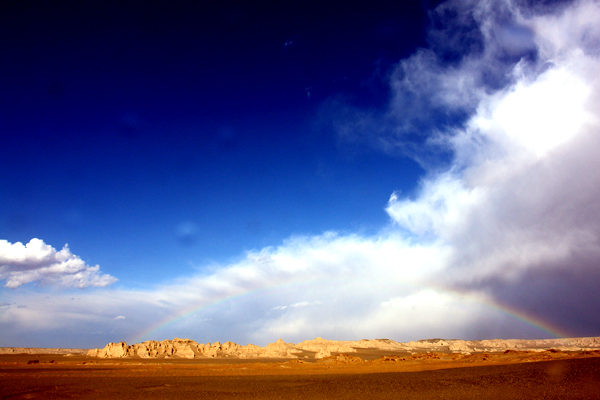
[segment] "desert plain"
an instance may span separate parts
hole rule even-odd
[[[158,342],[150,341],[138,344],[112,343],[101,349],[84,350],[72,349],[0,348],[0,399],[7,399],[325,399],[464,399],[483,398],[508,399],[600,399],[600,338],[584,338],[529,341],[519,340],[471,341],[433,339],[404,343],[386,340],[334,341],[318,338],[296,344],[280,340],[265,347],[241,346],[231,342],[201,344],[184,338]]]

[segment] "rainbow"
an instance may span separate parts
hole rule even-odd
[[[212,308],[217,308],[217,307],[244,297],[251,298],[266,292],[268,288],[262,287],[254,289],[247,290],[236,294],[224,296],[217,300],[208,303],[194,304],[173,315],[166,318],[135,336],[131,339],[131,343],[139,343],[145,340],[149,340],[154,334],[168,327],[186,319],[199,312]]]
[[[516,320],[554,338],[565,338],[574,337],[571,333],[548,322],[537,316],[532,315],[507,304],[503,303],[488,296],[483,297],[461,290],[447,288],[435,285],[436,289],[444,292],[469,298],[472,301],[480,304],[487,308],[505,315],[514,320]]]
[[[146,340],[149,340],[158,332],[190,317],[197,313],[210,309],[244,298],[245,302],[249,299],[256,298],[261,296],[276,288],[280,289],[282,288],[304,284],[308,282],[295,282],[246,290],[236,294],[223,296],[222,298],[208,303],[194,304],[186,308],[174,315],[168,317],[138,334],[131,339],[130,343],[139,343]],[[465,297],[476,303],[480,304],[487,308],[501,313],[511,318],[534,328],[544,334],[544,338],[552,337],[550,338],[560,338],[573,337],[570,333],[538,317],[525,312],[509,305],[501,303],[488,297],[483,298],[480,296],[472,295],[466,292],[439,286],[435,286],[435,289],[449,294]]]
[[[510,317],[534,328],[548,335],[552,336],[552,338],[565,338],[574,337],[571,333],[552,324],[543,320],[544,319],[532,315],[508,305],[500,303],[496,301],[492,302],[486,302],[486,306],[502,313]]]

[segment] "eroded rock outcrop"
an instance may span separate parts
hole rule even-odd
[[[172,357],[192,359],[200,358],[234,357],[243,359],[258,358],[284,358],[295,359],[302,357],[322,359],[346,353],[355,353],[360,350],[369,349],[422,353],[437,352],[467,354],[489,352],[503,352],[507,350],[538,351],[553,349],[564,351],[580,351],[600,349],[600,337],[532,340],[503,340],[499,339],[474,341],[447,339],[431,339],[402,343],[387,339],[348,341],[333,341],[318,337],[297,344],[287,343],[280,339],[263,347],[250,344],[243,346],[230,341],[223,343],[217,342],[204,344],[188,339],[178,339],[159,341],[147,341],[129,346],[125,342],[110,343],[102,349],[94,349],[89,351],[87,355],[104,358],[139,357],[143,358]]]
[[[421,340],[417,342],[409,342],[408,345],[411,349],[423,351],[424,350],[434,351],[445,350],[456,353],[501,352],[508,350],[535,351],[543,351],[552,348],[564,351],[573,351],[592,350],[600,347],[600,338],[596,337],[588,337],[586,338],[571,338],[549,339],[532,340],[510,339],[476,340],[471,341],[461,340],[445,340],[439,339]]]
[[[194,341],[187,339],[182,339],[176,338],[172,340],[156,341],[148,341],[132,345],[128,345],[124,342],[116,343],[110,343],[102,349],[94,349],[89,351],[87,355],[103,358],[108,358],[139,357],[144,358],[165,357],[196,358],[202,354],[201,347]]]
[[[110,343],[102,349],[94,349],[89,351],[87,355],[104,358],[142,357],[140,358],[171,357],[186,358],[190,359],[201,358],[233,357],[242,358],[298,358],[297,353],[303,352],[290,343],[286,343],[281,339],[264,347],[253,345],[242,346],[229,341],[222,344],[219,342],[200,344],[192,340],[176,338],[172,340],[156,341],[146,341],[138,344],[128,345],[124,342],[116,343]]]
[[[298,343],[295,347],[299,349],[310,351],[317,352],[317,354],[329,352],[329,356],[331,352],[344,352],[344,353],[357,351],[352,344],[356,343],[352,341],[332,341],[318,337],[312,340],[309,340]]]

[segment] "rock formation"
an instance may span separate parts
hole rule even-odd
[[[260,358],[315,359],[323,359],[341,354],[345,354],[368,350],[385,350],[393,353],[421,353],[434,352],[467,354],[476,353],[499,353],[507,350],[528,351],[542,351],[552,349],[562,351],[591,351],[600,349],[600,337],[569,338],[553,339],[527,340],[512,339],[506,340],[498,339],[486,340],[429,339],[402,343],[387,339],[348,341],[335,341],[318,338],[297,343],[285,343],[282,339],[263,347],[250,344],[243,346],[229,341],[224,343],[217,342],[204,344],[188,339],[178,339],[158,341],[147,341],[129,346],[125,342],[111,343],[101,349],[86,350],[69,348],[55,349],[6,347],[0,349],[0,354],[35,354],[86,355],[104,358],[138,357],[143,358],[183,358],[187,359],[232,357],[244,359]]]
[[[574,351],[591,350],[600,348],[600,338],[596,337],[590,337],[586,338],[572,338],[550,339],[530,340],[510,339],[506,340],[502,339],[484,340],[467,341],[463,340],[443,340],[439,339],[427,340],[421,340],[417,342],[409,342],[408,346],[414,349],[426,349],[432,351],[448,351],[456,353],[491,352],[501,352],[507,350],[534,351],[543,351],[551,348],[563,351]]]
[[[297,358],[301,350],[294,348],[294,344],[286,343],[281,339],[263,348],[252,344],[242,346],[229,341],[222,344],[219,342],[200,344],[192,340],[176,338],[172,340],[156,341],[146,341],[138,344],[128,345],[124,342],[116,343],[110,343],[102,349],[89,350],[88,355],[103,358],[140,357],[144,358],[165,357],[173,357],[193,359],[198,358],[233,357],[242,358]]]
[[[326,353],[330,353],[325,356],[330,356],[332,352],[355,352],[357,351],[354,347],[355,342],[345,341],[333,341],[324,339],[317,337],[316,339],[301,342],[296,345],[296,348],[304,350],[316,352],[325,354]]]
[[[530,340],[503,340],[499,339],[474,341],[437,339],[430,339],[402,343],[387,339],[348,341],[334,341],[319,337],[296,344],[287,343],[280,339],[263,347],[250,344],[243,346],[232,342],[200,344],[190,339],[178,339],[159,341],[147,341],[129,346],[125,342],[110,343],[102,349],[89,350],[88,355],[103,358],[139,357],[143,358],[174,357],[191,359],[198,358],[234,357],[243,359],[256,358],[286,358],[290,359],[305,358],[323,359],[342,354],[353,353],[362,350],[384,350],[398,352],[423,353],[431,352],[460,353],[464,354],[488,352],[503,352],[507,350],[538,351],[553,349],[564,351],[580,351],[600,349],[600,337],[581,338]]]

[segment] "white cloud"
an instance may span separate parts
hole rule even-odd
[[[323,304],[321,301],[317,300],[312,302],[304,301],[295,303],[288,306],[277,306],[272,308],[272,310],[284,310],[288,308],[288,307],[293,308],[303,307],[320,305]]]
[[[120,316],[115,317],[115,320],[122,320],[126,319],[126,317],[122,315],[118,315]]]
[[[586,55],[585,49],[573,46],[580,42],[570,37],[560,40],[559,35],[579,37],[591,34],[587,24],[575,25],[570,20],[600,21],[600,10],[597,3],[581,2],[557,17],[521,21],[531,27],[544,46],[535,63],[545,68],[517,63],[513,70],[515,83],[502,90],[481,96],[476,111],[464,128],[439,133],[437,140],[446,144],[457,157],[448,172],[434,175],[423,182],[416,200],[392,198],[387,209],[391,217],[402,227],[422,237],[429,234],[454,248],[453,260],[446,269],[457,281],[474,281],[495,276],[511,279],[518,278],[526,269],[563,261],[567,267],[575,252],[594,253],[599,249],[597,225],[600,219],[594,201],[600,181],[598,155],[600,151],[598,119],[600,82],[595,71],[600,70],[600,60],[595,56]],[[551,40],[540,40],[540,32],[553,32]],[[563,47],[565,42],[570,44],[568,52]],[[554,27],[570,27],[562,31]]]
[[[109,275],[100,275],[99,266],[89,266],[77,256],[71,253],[66,244],[62,250],[58,251],[41,240],[35,238],[25,245],[19,242],[13,244],[5,240],[0,240],[0,279],[7,279],[5,287],[15,288],[27,283],[34,282],[70,287],[85,288],[91,286],[103,287],[114,283],[117,279]]]
[[[483,101],[477,114],[471,121],[472,129],[476,129],[484,135],[507,147],[511,145],[533,153],[537,157],[545,156],[548,152],[570,140],[588,124],[593,122],[593,116],[585,108],[591,94],[591,89],[583,79],[576,72],[564,67],[555,67],[538,76],[533,82],[519,82],[508,90]],[[519,149],[510,149],[513,153]]]
[[[409,321],[412,323],[404,328],[413,337],[419,337],[419,334],[429,333],[429,338],[434,331],[437,337],[452,337],[461,331],[465,335],[473,335],[474,316],[478,317],[477,325],[489,318],[489,310],[486,310],[485,303],[490,300],[483,294],[474,294],[469,296],[446,292],[434,289],[423,289],[411,295],[391,298],[381,303],[380,307],[364,322],[374,326],[374,331],[384,332],[390,329],[386,327],[386,321],[394,320]]]

